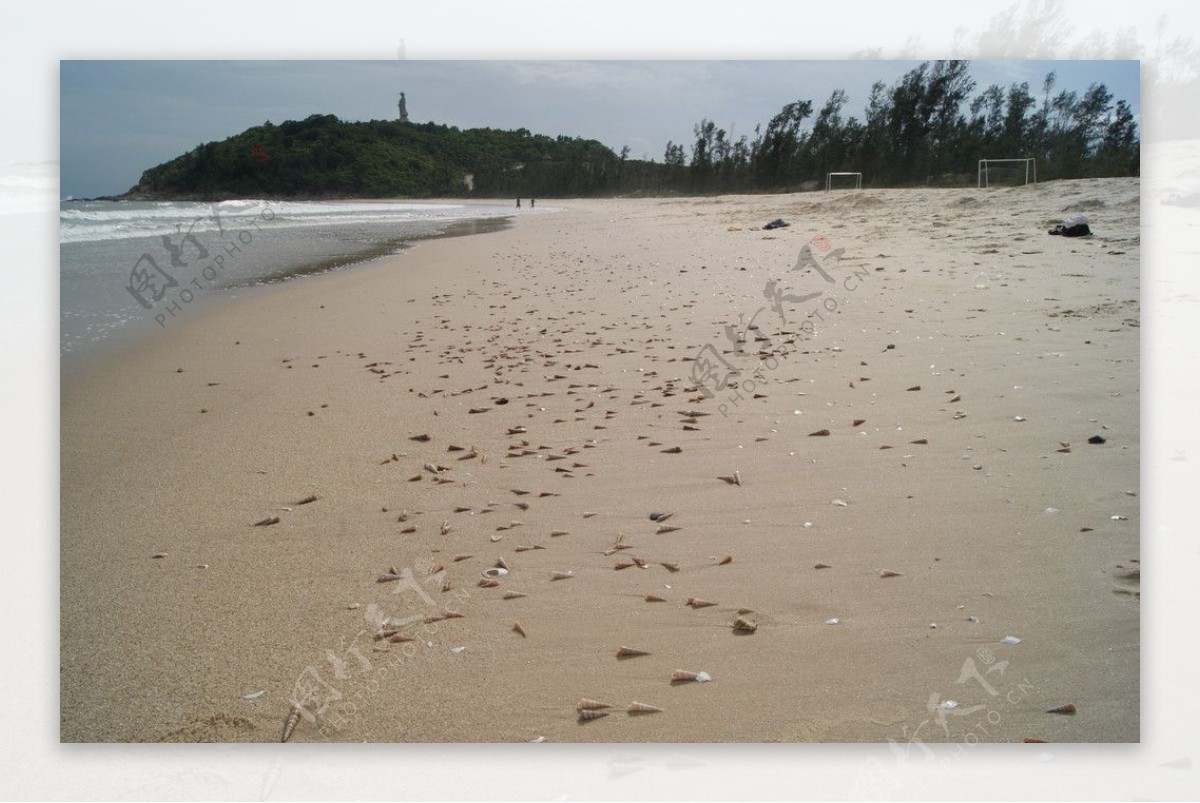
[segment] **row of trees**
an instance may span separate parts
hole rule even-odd
[[[628,147],[618,154],[595,140],[535,135],[526,130],[461,129],[433,123],[413,124],[392,121],[344,122],[331,115],[315,115],[304,120],[258,126],[221,142],[206,143],[187,154],[146,171],[131,195],[150,198],[309,197],[567,196],[782,191],[819,187],[827,172],[862,171],[866,187],[973,184],[979,158],[1036,157],[1040,179],[1137,175],[1140,142],[1131,106],[1097,83],[1082,93],[1056,87],[1056,74],[1048,73],[1036,98],[1027,83],[988,87],[978,94],[966,61],[934,61],[913,68],[890,87],[875,82],[860,118],[846,115],[849,97],[837,89],[816,113],[811,99],[788,103],[751,137],[734,138],[707,118],[695,124],[691,145],[668,141],[662,161],[630,159]]]
[[[907,73],[889,88],[882,82],[874,83],[861,118],[844,116],[849,97],[836,89],[816,115],[810,99],[788,104],[765,125],[756,127],[754,138],[732,141],[711,120],[696,123],[689,160],[682,146],[670,141],[663,156],[673,187],[692,191],[796,189],[822,181],[828,172],[862,171],[867,187],[974,183],[979,158],[1035,157],[1043,179],[1136,175],[1139,170],[1139,139],[1132,109],[1125,100],[1115,100],[1104,84],[1093,84],[1082,94],[1064,89],[1055,93],[1056,75],[1051,71],[1042,83],[1040,102],[1027,83],[989,87],[972,97],[976,85],[964,61],[940,61],[923,64]]]

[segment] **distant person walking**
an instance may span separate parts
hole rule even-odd
[[[521,199],[517,197],[516,202],[516,206],[517,208],[521,208]]]
[[[536,203],[536,199],[532,198],[530,200],[530,208],[534,208]]]

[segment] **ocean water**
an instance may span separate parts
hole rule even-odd
[[[236,200],[217,203],[64,201],[60,205],[60,354],[75,355],[116,336],[136,336],[163,330],[203,306],[236,295],[239,289],[341,268],[396,253],[417,239],[475,232],[503,225],[510,216],[553,212],[553,208],[517,209],[507,205],[389,202],[307,202]]]

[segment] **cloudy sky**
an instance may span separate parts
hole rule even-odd
[[[62,61],[60,73],[61,195],[81,197],[122,193],[136,183],[142,171],[208,141],[220,140],[268,120],[277,123],[316,114],[333,114],[344,120],[394,119],[399,92],[405,91],[411,119],[465,127],[526,128],[536,133],[594,138],[616,150],[628,144],[632,157],[661,159],[667,140],[690,144],[693,124],[706,117],[737,137],[768,121],[782,106],[797,99],[812,100],[817,110],[836,88],[850,94],[846,115],[861,116],[872,83],[879,79],[889,85],[920,61],[393,61]],[[1103,82],[1115,96],[1139,108],[1139,65],[1132,61],[973,61],[970,70],[979,91],[991,83],[1027,82],[1039,99],[1043,78],[1052,69],[1058,74],[1057,88],[1083,92],[1093,82]]]

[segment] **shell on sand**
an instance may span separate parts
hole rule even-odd
[[[727,555],[718,562],[718,565],[726,565],[732,563],[733,559],[731,555]]]
[[[646,595],[643,601],[650,602],[665,602],[665,599],[654,595]]]
[[[813,568],[816,569],[822,569],[833,568],[829,564],[818,562],[820,563],[815,564]]]
[[[617,649],[616,656],[618,658],[627,658],[650,655],[650,652],[622,646]]]
[[[1077,711],[1075,704],[1065,704],[1067,705],[1058,706],[1047,710],[1046,713],[1061,714],[1075,714]]]
[[[301,717],[301,708],[298,706],[293,706],[285,719],[281,739],[281,743],[285,743],[289,741]]]
[[[527,594],[523,592],[513,591],[508,591],[503,595],[502,599],[508,600],[525,597]]]
[[[575,577],[574,572],[570,571],[553,571],[551,578],[552,581],[568,579]]]
[[[663,525],[658,527],[656,533],[661,534],[669,533],[683,529],[681,526],[669,525]]]
[[[500,582],[497,580],[489,578],[481,578],[477,584],[479,588],[494,588],[500,586]]]
[[[697,598],[686,598],[685,605],[692,607],[696,609],[718,605],[717,603]]]
[[[754,621],[744,617],[738,617],[733,624],[733,630],[744,633],[753,633],[757,630],[757,625]]]
[[[711,680],[711,676],[705,672],[696,672],[684,670],[675,670],[671,676],[671,682],[687,682],[691,681],[700,682],[706,682]]]
[[[513,623],[512,628],[515,632],[519,633],[522,637],[526,637],[526,633],[523,627],[519,621]]]
[[[680,570],[679,564],[667,562],[663,562],[659,564],[668,570],[668,571],[674,573]]]
[[[268,526],[280,523],[281,519],[277,516],[265,518],[259,521],[255,522],[253,526]]]
[[[629,568],[635,566],[636,564],[630,561],[623,561],[615,564],[614,567],[615,570],[621,570]]]
[[[576,705],[576,710],[580,711],[593,710],[612,708],[613,706],[594,699],[586,698],[581,698]]]
[[[597,710],[582,710],[578,712],[578,719],[581,721],[589,721],[599,719],[608,716],[610,712]]]
[[[663,711],[663,709],[653,705],[632,701],[626,710],[630,714],[639,714],[658,713]]]
[[[892,570],[882,569],[877,572],[881,578],[889,578],[894,577],[903,576],[902,573]]]

